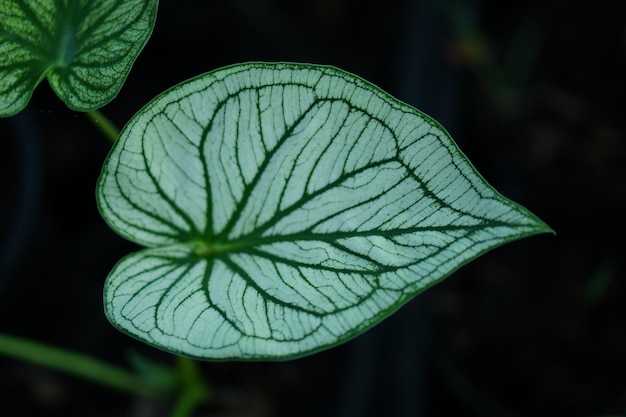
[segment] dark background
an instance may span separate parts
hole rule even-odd
[[[190,77],[226,65],[247,61],[298,61],[333,65],[357,74],[440,120],[487,181],[508,197],[526,206],[550,225],[558,235],[542,235],[505,245],[472,262],[442,283],[426,291],[381,324],[348,344],[307,358],[281,363],[200,363],[200,371],[214,389],[214,400],[198,409],[196,416],[593,416],[626,414],[626,282],[624,236],[626,229],[626,176],[625,111],[626,2],[516,1],[336,1],[238,0],[232,1],[162,0],[153,36],[138,59],[118,97],[102,109],[119,127],[156,94]],[[130,350],[167,365],[173,358],[120,334],[107,323],[102,312],[102,283],[115,262],[136,247],[111,232],[96,213],[94,185],[110,144],[81,114],[68,110],[44,82],[38,87],[28,108],[18,116],[0,121],[0,331],[86,353],[126,367]],[[58,372],[0,357],[0,414],[10,416],[168,416],[171,398],[153,404]]]

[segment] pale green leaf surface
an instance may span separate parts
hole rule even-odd
[[[111,272],[105,285],[105,311],[110,321],[122,331],[165,350],[204,359],[285,359],[304,355],[347,341],[389,315],[409,299],[484,252],[511,240],[551,230],[531,213],[500,195],[480,177],[438,122],[357,77],[335,68],[311,65],[250,63],[223,68],[180,84],[154,99],[128,123],[107,159],[97,189],[100,212],[111,227],[129,240],[151,248],[126,256]]]
[[[0,0],[0,94],[0,116],[9,116],[17,113],[25,107],[38,83],[47,77],[52,88],[69,108],[80,111],[94,110],[106,104],[118,94],[135,60],[151,34],[155,22],[158,0]]]

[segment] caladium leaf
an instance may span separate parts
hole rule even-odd
[[[477,256],[505,242],[551,230],[529,211],[503,197],[484,181],[437,122],[358,77],[335,68],[301,64],[249,63],[223,68],[184,82],[155,98],[128,123],[106,161],[96,190],[100,211],[110,226],[127,239],[148,247],[121,260],[106,280],[104,296],[106,316],[117,328],[152,345],[179,354],[208,359],[285,359],[301,356],[344,342],[371,327],[416,295]]]
[[[70,109],[81,111],[93,110],[106,104],[115,97],[121,88],[135,60],[147,41],[154,27],[158,0],[1,0],[0,6],[0,116],[11,116],[25,108],[36,86],[47,77],[52,88]]]

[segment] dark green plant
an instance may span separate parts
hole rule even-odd
[[[2,0],[0,4],[0,55],[3,59],[0,65],[0,117],[14,115],[25,108],[36,86],[45,78],[58,96],[69,108],[79,111],[95,110],[110,102],[119,92],[135,60],[149,38],[154,26],[158,0]]]

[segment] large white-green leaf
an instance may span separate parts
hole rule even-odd
[[[36,86],[47,77],[53,90],[72,110],[86,111],[96,109],[106,104],[117,95],[135,60],[147,41],[153,29],[157,10],[157,0],[0,0],[0,117],[13,115],[25,108]]]
[[[97,189],[100,212],[112,228],[131,241],[151,247],[125,257],[110,274],[105,285],[104,301],[107,317],[119,329],[157,347],[180,354],[209,359],[283,359],[304,355],[344,342],[377,323],[421,291],[439,281],[464,264],[488,250],[515,239],[551,230],[530,212],[500,195],[480,177],[438,122],[355,76],[332,67],[296,64],[249,63],[220,69],[175,86],[149,103],[126,126],[104,165]]]

